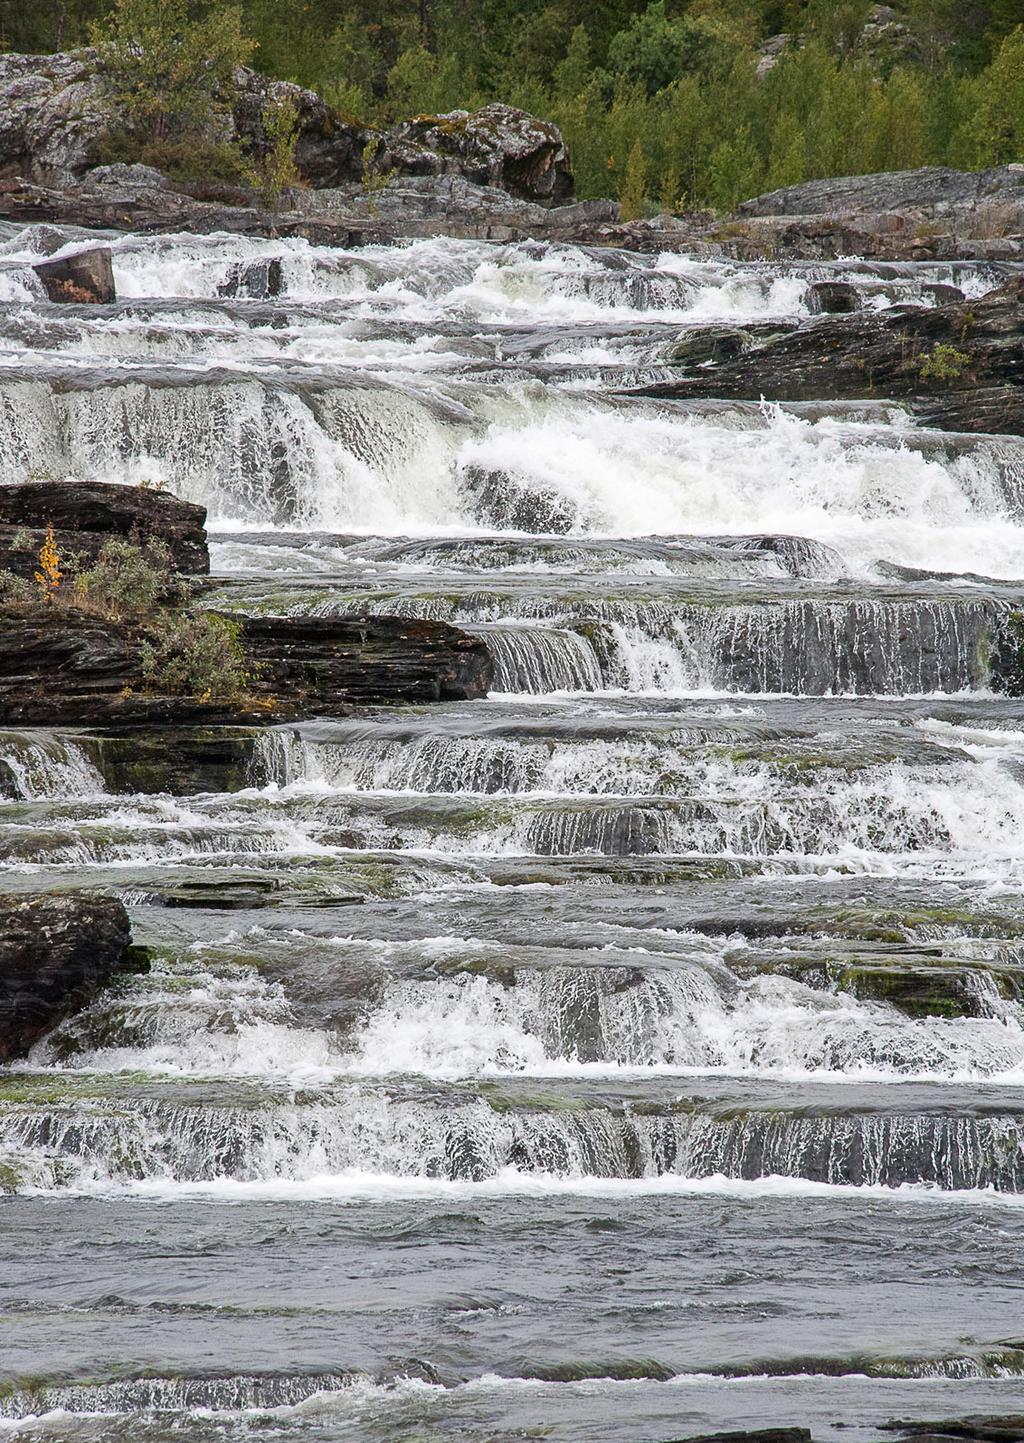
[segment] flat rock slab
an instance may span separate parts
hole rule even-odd
[[[123,904],[117,899],[38,894],[0,895],[0,1063],[25,1055],[36,1041],[66,1017],[86,1005],[118,972],[145,970],[149,967],[131,948],[129,919]]]

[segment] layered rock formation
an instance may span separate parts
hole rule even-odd
[[[485,696],[493,671],[485,643],[445,623],[390,617],[354,618],[262,617],[241,619],[240,644],[253,675],[245,697],[233,703],[164,695],[143,674],[141,647],[146,638],[146,623],[121,622],[64,607],[30,609],[0,608],[0,724],[25,725],[185,725],[197,722],[274,721],[303,715],[344,715],[354,703],[424,702]]]
[[[158,538],[167,545],[175,570],[184,575],[202,575],[210,570],[205,527],[206,509],[157,489],[81,481],[17,483],[0,486],[0,568],[31,579],[37,566],[38,553],[48,527],[53,526],[59,552],[87,563],[95,559],[108,535],[130,538],[140,542]]]
[[[131,950],[129,921],[123,903],[113,898],[25,894],[0,896],[0,1064],[24,1055],[36,1041],[68,1015],[84,1006],[122,970],[143,971],[148,964]]]
[[[847,316],[826,315],[733,354],[710,358],[712,364],[683,360],[685,373],[679,380],[642,388],[641,394],[672,398],[699,397],[781,401],[820,399],[907,398],[926,423],[958,431],[1024,434],[1024,357],[1019,340],[1024,319],[1024,284],[1016,280],[980,299],[935,307],[904,305]]]

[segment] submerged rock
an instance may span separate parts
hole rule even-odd
[[[42,282],[49,300],[59,303],[70,304],[82,303],[109,304],[116,300],[111,253],[109,247],[94,247],[57,259],[37,263],[32,269]]]
[[[115,898],[0,894],[0,1064],[25,1054],[37,1040],[67,1016],[85,1006],[120,971],[146,970],[149,965],[131,950],[129,920],[123,904]]]
[[[109,535],[144,541],[157,538],[167,544],[175,569],[185,575],[204,575],[210,570],[205,525],[207,508],[183,500],[157,488],[82,481],[23,482],[0,486],[0,568],[31,578],[37,566],[38,553],[48,526],[53,526],[58,550],[63,556],[74,555],[84,562],[94,559]]]

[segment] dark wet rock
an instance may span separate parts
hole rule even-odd
[[[502,470],[469,465],[463,473],[462,481],[482,522],[501,530],[514,530],[561,535],[568,533],[579,518],[575,506],[571,501],[543,489],[525,479]]]
[[[404,174],[434,176],[456,172],[477,185],[502,189],[521,199],[547,206],[558,206],[572,200],[575,188],[562,135],[556,126],[509,105],[493,103],[475,112],[459,111],[433,116],[421,116],[398,124],[386,133],[380,158],[381,168],[395,167]]]
[[[812,284],[808,289],[806,300],[809,311],[813,314],[837,314],[852,313],[861,309],[861,297],[856,287],[849,282],[835,281],[825,281]]]
[[[694,331],[691,335],[685,336],[673,345],[669,358],[673,362],[694,365],[700,365],[733,359],[751,344],[751,337],[747,332],[729,327],[713,327]]]
[[[808,1429],[795,1427],[772,1427],[763,1429],[717,1432],[712,1434],[692,1435],[674,1440],[667,1440],[667,1443],[811,1443],[812,1435]]]
[[[1024,314],[1024,284],[1016,280],[976,301],[935,308],[904,305],[848,317],[821,317],[786,335],[715,366],[693,368],[690,376],[641,388],[639,394],[667,397],[702,397],[786,401],[818,399],[910,398],[933,426],[946,426],[971,411],[980,389],[1011,388],[989,420],[977,416],[972,430],[1014,430],[1024,376],[1024,352],[1019,343]]]
[[[792,956],[782,959],[775,955],[763,957],[754,954],[736,961],[733,968],[740,976],[753,977],[767,973],[783,976],[825,992],[843,992],[863,1001],[886,1003],[910,1018],[938,1017],[943,1018],[990,1016],[991,982],[1002,999],[1014,1001],[1024,997],[1024,970],[1017,966],[973,965],[926,954],[923,949],[898,948],[892,952],[866,953],[846,957]]]
[[[226,297],[240,296],[255,299],[266,299],[279,296],[284,288],[284,276],[281,258],[273,257],[260,259],[246,263],[237,263],[232,266],[226,279],[217,288],[218,295]]]
[[[384,616],[357,618],[317,617],[243,617],[241,640],[248,655],[267,680],[255,682],[255,689],[289,697],[304,711],[315,712],[358,702],[391,702],[459,700],[485,696],[491,681],[491,661],[484,642],[446,623]]]
[[[993,387],[965,388],[914,399],[914,413],[922,425],[963,433],[1024,435],[1024,386],[1009,385]]]
[[[240,642],[253,676],[248,697],[233,703],[164,696],[147,691],[139,653],[146,627],[114,621],[65,608],[0,608],[0,722],[18,725],[80,724],[98,726],[181,726],[257,723],[305,716],[345,714],[353,703],[425,702],[486,696],[493,665],[484,642],[444,623],[389,617],[352,618],[242,617]]]
[[[93,560],[109,535],[144,540],[161,539],[169,548],[174,566],[183,575],[201,575],[210,569],[205,527],[206,509],[158,489],[96,482],[50,481],[17,483],[0,487],[0,567],[31,578],[38,564],[38,553],[47,527],[53,525],[58,551],[65,557],[74,555],[85,561]]]
[[[108,247],[93,247],[59,258],[38,263],[33,268],[43,285],[49,300],[58,303],[83,304],[112,304],[116,299],[111,252]]]
[[[254,730],[218,727],[201,730],[162,730],[157,733],[133,732],[123,735],[104,735],[88,741],[88,750],[110,792],[131,794],[146,793],[182,796],[205,792],[235,792],[249,784],[251,765],[258,733]]]
[[[923,295],[930,297],[936,306],[942,306],[960,303],[966,300],[963,291],[958,287],[944,283],[935,282],[922,284],[921,289]]]
[[[884,1431],[902,1433],[909,1439],[922,1440],[926,1438],[968,1440],[968,1443],[1024,1443],[1024,1414],[997,1416],[977,1416],[936,1421],[894,1421],[878,1425]]]
[[[0,895],[0,1064],[25,1054],[40,1037],[85,1005],[122,970],[146,970],[148,964],[131,948],[129,919],[122,903],[117,899],[51,895]]]

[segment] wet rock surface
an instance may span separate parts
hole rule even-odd
[[[131,954],[129,917],[122,903],[114,899],[41,894],[0,895],[0,1064],[24,1055],[41,1036],[88,1002],[120,972],[144,970],[146,963]]]
[[[57,548],[63,557],[74,556],[85,563],[94,559],[109,535],[143,542],[156,538],[167,545],[174,568],[183,575],[203,575],[209,571],[205,508],[155,488],[82,481],[17,482],[0,487],[0,568],[31,579],[38,565],[38,553],[48,527],[53,526]]]

